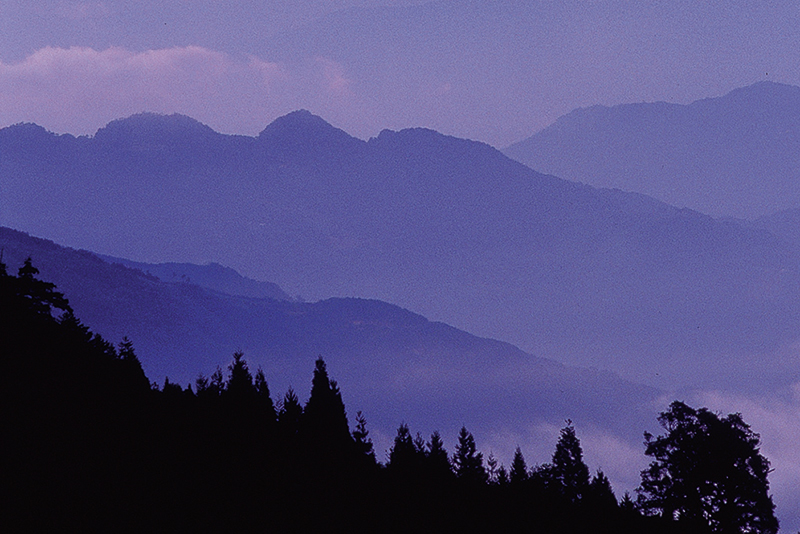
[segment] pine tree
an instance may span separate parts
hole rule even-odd
[[[465,427],[462,427],[458,437],[458,443],[453,458],[454,471],[458,480],[471,485],[476,485],[485,484],[487,477],[486,471],[483,466],[483,458],[482,453],[478,452],[476,446],[474,438]]]
[[[329,378],[324,360],[320,357],[316,361],[310,396],[303,411],[301,419],[301,429],[304,441],[316,450],[317,454],[340,454],[347,450],[353,451],[353,442],[351,437],[344,404],[337,383]]]
[[[300,421],[302,416],[303,410],[298,398],[292,388],[289,388],[282,401],[278,415],[278,421],[280,432],[284,439],[290,442],[294,442],[300,427]]]
[[[277,413],[273,402],[270,395],[270,391],[263,371],[259,368],[256,373],[254,380],[254,386],[262,416],[268,425],[271,426],[277,421]]]
[[[32,265],[32,261],[30,257],[25,260],[23,267],[19,268],[16,280],[17,294],[27,305],[27,309],[35,314],[50,316],[54,308],[65,312],[72,311],[66,298],[63,294],[56,291],[55,284],[40,280],[35,276],[39,274],[38,269]]]
[[[352,433],[352,436],[356,446],[356,451],[359,455],[367,460],[369,464],[376,464],[376,459],[372,441],[369,437],[369,432],[366,427],[366,419],[360,410],[356,415],[356,426]]]
[[[571,421],[567,421],[567,426],[561,430],[552,461],[552,475],[563,496],[570,502],[579,502],[585,494],[589,484],[589,470],[583,460],[582,450]]]
[[[428,471],[436,478],[444,479],[452,476],[452,467],[440,433],[434,430],[427,445],[426,461],[428,465]]]
[[[122,339],[117,348],[117,355],[121,365],[121,371],[126,387],[134,390],[143,391],[149,390],[150,384],[144,372],[140,362],[134,350],[132,341],[127,336]]]
[[[253,379],[242,352],[238,351],[233,354],[233,362],[228,366],[229,378],[225,390],[226,397],[233,399],[237,402],[245,402],[250,401],[255,398],[256,390],[253,383]]]
[[[598,470],[589,485],[586,496],[587,503],[599,513],[607,512],[618,508],[618,504],[609,480],[602,470]]]
[[[517,447],[512,462],[510,474],[510,483],[517,485],[526,481],[529,477],[526,463],[520,447]]]
[[[407,474],[418,474],[421,466],[421,460],[418,449],[415,445],[408,426],[403,422],[398,428],[393,444],[389,452],[389,462],[387,467],[394,472],[398,473],[401,472]]]

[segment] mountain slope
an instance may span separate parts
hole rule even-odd
[[[647,194],[673,205],[688,207],[711,215],[750,218],[768,215],[776,211],[800,206],[800,87],[762,82],[731,92],[723,97],[701,100],[686,106],[662,103],[621,105],[612,107],[597,106],[573,111],[538,133],[507,148],[504,153],[540,171],[602,187],[610,187]]]
[[[515,445],[505,441],[512,435],[517,441],[531,439],[530,433],[541,426],[558,428],[567,417],[596,435],[638,444],[642,429],[652,425],[659,391],[627,382],[610,373],[570,367],[529,355],[504,342],[482,339],[383,302],[359,299],[328,299],[314,304],[230,296],[189,284],[165,282],[136,269],[108,263],[89,252],[70,249],[6,228],[0,228],[0,246],[4,251],[3,260],[13,272],[28,255],[41,272],[41,278],[55,282],[68,298],[76,313],[89,327],[113,342],[129,335],[149,378],[160,382],[166,377],[185,386],[203,372],[207,377],[218,366],[225,368],[235,350],[243,350],[252,368],[261,367],[267,375],[274,400],[278,400],[291,385],[303,399],[307,392],[314,360],[321,354],[341,386],[351,416],[363,409],[378,445],[388,447],[395,428],[404,421],[423,433],[439,429],[450,440],[464,423],[485,443],[492,445],[498,454],[510,455]],[[550,449],[552,443],[537,443],[537,448]],[[633,471],[624,476],[636,478]]]
[[[253,280],[242,276],[232,269],[215,263],[204,265],[199,265],[184,263],[173,263],[151,264],[139,262],[109,256],[97,255],[108,263],[114,263],[142,271],[166,282],[176,282],[193,284],[222,293],[230,295],[257,298],[266,298],[280,300],[291,300],[290,296],[285,293],[277,284]]]
[[[231,266],[251,278],[274,281],[291,294],[314,300],[331,296],[377,298],[480,335],[509,341],[535,354],[616,371],[650,384],[766,387],[798,379],[797,355],[769,357],[795,341],[800,324],[800,263],[793,248],[764,230],[750,229],[664,204],[644,196],[594,188],[535,172],[486,145],[418,129],[384,132],[367,142],[354,139],[315,116],[302,112],[285,116],[258,138],[202,134],[194,123],[163,117],[170,127],[158,126],[159,116],[146,117],[153,134],[131,134],[128,142],[56,136],[27,125],[0,130],[0,213],[4,224],[74,246],[145,262],[214,262]],[[141,116],[121,121],[113,126],[123,132],[126,121],[140,122]],[[757,367],[757,382],[748,378]]]

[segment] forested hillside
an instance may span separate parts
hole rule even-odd
[[[351,430],[339,385],[331,379],[323,359],[317,359],[306,403],[291,389],[274,401],[264,372],[251,370],[242,354],[236,353],[225,371],[218,368],[185,388],[165,380],[162,385],[150,384],[128,339],[115,346],[92,332],[75,317],[66,298],[51,283],[40,281],[37,269],[27,260],[14,277],[0,263],[0,361],[6,386],[1,391],[4,453],[0,458],[4,495],[3,531],[142,531],[165,530],[284,531],[339,530],[373,532],[480,530],[528,530],[538,532],[725,532],[713,520],[700,521],[685,504],[661,500],[656,466],[643,476],[643,493],[635,503],[628,497],[619,502],[601,471],[590,477],[574,427],[568,422],[555,446],[552,463],[528,469],[519,449],[508,469],[477,451],[473,436],[463,427],[452,454],[445,450],[438,432],[426,440],[401,423],[386,465],[376,461],[365,418],[357,411]],[[772,534],[777,528],[769,499],[766,503],[766,461],[762,479],[747,478],[760,507],[737,504],[744,527]],[[659,461],[670,459],[651,435],[647,452]],[[690,425],[699,412],[683,410],[683,421]],[[738,419],[741,431],[746,439],[750,430]],[[715,496],[710,499],[714,506],[725,504]],[[710,435],[716,435],[712,416]],[[721,494],[726,500],[739,494]],[[673,518],[671,510],[683,510]]]

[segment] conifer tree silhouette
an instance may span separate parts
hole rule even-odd
[[[261,415],[270,429],[277,422],[277,413],[273,402],[265,375],[259,367],[256,373],[254,380],[254,385]]]
[[[299,455],[297,448],[299,444],[299,434],[303,409],[294,390],[290,386],[281,402],[278,414],[278,424],[279,436],[287,454],[292,455]]]
[[[241,351],[236,351],[233,356],[233,362],[228,366],[229,376],[225,390],[225,395],[233,401],[242,403],[253,400],[256,395],[256,389],[253,383],[253,378],[250,372],[246,361],[244,355]]]
[[[555,482],[559,486],[563,496],[570,502],[579,502],[585,494],[589,484],[589,470],[583,460],[583,453],[572,422],[568,420],[567,425],[561,430],[552,461],[552,474]]]
[[[316,361],[313,375],[311,393],[301,416],[301,428],[304,442],[318,453],[326,456],[344,454],[354,449],[353,442],[349,429],[345,407],[337,383],[329,378],[324,360],[320,357]]]
[[[406,475],[412,475],[419,474],[419,470],[421,466],[420,455],[418,450],[415,444],[408,426],[403,422],[398,428],[393,444],[389,452],[389,462],[387,467],[392,471],[396,473],[402,473]]]
[[[509,477],[510,484],[518,485],[526,481],[529,476],[526,463],[520,447],[517,447],[512,461]]]
[[[474,437],[463,426],[459,433],[457,446],[454,453],[452,462],[457,479],[467,484],[474,485],[480,485],[486,483],[487,475],[483,465],[483,454],[477,451]]]
[[[372,441],[369,437],[369,432],[366,426],[366,419],[361,411],[358,411],[356,415],[356,426],[352,433],[352,436],[355,443],[355,450],[362,460],[366,460],[367,465],[376,465],[376,459]]]
[[[449,478],[452,474],[452,467],[440,433],[434,430],[427,445],[427,450],[426,459],[431,475],[439,480]]]

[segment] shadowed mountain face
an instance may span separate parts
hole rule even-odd
[[[538,133],[507,148],[505,153],[539,171],[601,187],[609,187],[646,194],[673,205],[690,208],[715,216],[754,218],[767,215],[779,210],[800,206],[800,87],[762,82],[732,92],[722,97],[702,100],[686,105],[659,103],[622,105],[611,107],[597,106],[573,111]]]
[[[693,211],[677,209],[644,196],[594,188],[534,172],[488,146],[419,129],[384,132],[364,143],[306,112],[295,112],[274,122],[257,138],[218,135],[186,117],[143,115],[113,122],[93,138],[59,137],[29,124],[0,129],[0,218],[4,224],[69,245],[146,262],[215,262],[233,267],[252,278],[275,281],[290,294],[316,299],[332,296],[378,298],[477,334],[513,342],[527,351],[566,362],[611,369],[650,384],[763,387],[798,379],[797,354],[778,352],[796,339],[800,326],[800,264],[793,249],[766,231],[717,221]]]
[[[204,265],[199,265],[184,263],[174,263],[150,264],[132,261],[124,259],[98,255],[102,259],[109,263],[114,263],[142,271],[166,282],[187,283],[229,295],[280,300],[291,300],[290,296],[285,293],[277,284],[253,280],[242,276],[232,269],[215,263]]]
[[[430,432],[437,428],[451,440],[464,423],[484,442],[494,446],[495,453],[511,456],[515,441],[526,440],[538,425],[559,428],[568,417],[599,435],[638,445],[643,430],[654,425],[658,390],[627,382],[610,373],[564,366],[551,360],[534,357],[504,342],[482,339],[383,302],[372,300],[335,298],[313,303],[304,303],[233,296],[184,282],[166,282],[136,269],[105,262],[92,253],[70,249],[5,228],[0,228],[0,242],[9,271],[14,273],[28,255],[41,272],[40,278],[55,282],[83,322],[114,343],[127,335],[133,342],[148,377],[161,383],[165,377],[184,386],[194,382],[200,372],[208,376],[218,367],[226,368],[234,351],[242,349],[253,370],[261,366],[267,376],[274,400],[278,401],[291,385],[303,399],[307,394],[315,358],[323,355],[334,378],[339,381],[352,420],[357,410],[365,411],[378,446],[388,446],[397,426],[405,420],[415,431]],[[635,480],[636,469],[624,474]]]

